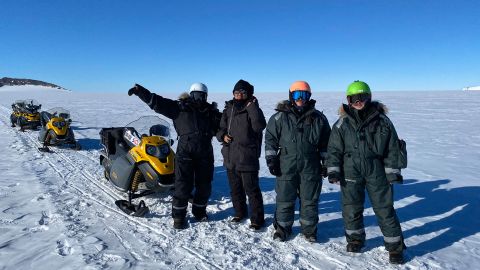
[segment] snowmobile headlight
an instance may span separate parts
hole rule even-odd
[[[53,120],[52,125],[55,127],[60,128],[59,123],[60,122],[54,121]]]
[[[170,152],[170,148],[169,148],[168,144],[164,144],[159,146],[147,145],[146,148],[146,153],[149,155],[162,159],[167,157]]]
[[[164,157],[168,156],[170,152],[170,148],[168,144],[166,143],[161,145],[160,144],[159,148],[161,155]]]
[[[152,145],[147,145],[146,148],[146,152],[147,154],[152,156],[156,156],[158,155],[158,151],[157,147],[156,147]]]
[[[59,123],[60,127],[64,127],[66,125],[65,121],[60,121]]]

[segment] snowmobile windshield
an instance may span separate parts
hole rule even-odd
[[[41,107],[41,105],[35,100],[29,99],[27,100],[16,100],[12,106],[15,110],[27,113],[36,113]]]
[[[40,108],[41,106],[39,102],[33,99],[29,99],[24,101],[24,106],[29,112],[33,113],[37,112]]]
[[[152,136],[160,136],[164,137],[168,141],[170,141],[170,124],[165,120],[157,116],[144,116],[126,125],[126,127],[130,127],[134,128],[140,137],[143,135]]]
[[[15,105],[19,106],[24,107],[25,103],[25,100],[17,100],[14,102],[14,106]]]
[[[57,107],[47,110],[47,112],[51,115],[52,119],[54,117],[60,117],[65,119],[66,120],[70,119],[70,112],[67,110],[61,107]]]

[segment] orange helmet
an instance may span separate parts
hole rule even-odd
[[[311,93],[311,89],[308,83],[304,81],[297,81],[293,83],[292,83],[289,89],[289,92],[300,91],[306,91]]]

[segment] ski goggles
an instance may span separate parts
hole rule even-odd
[[[361,94],[350,95],[352,96],[347,96],[347,99],[350,104],[354,104],[358,102],[365,102],[371,98],[370,94],[364,93],[359,93]]]
[[[236,90],[232,93],[235,95],[246,95],[247,93],[247,91],[243,89],[238,89],[240,90]]]
[[[291,92],[291,98],[295,101],[300,100],[300,99],[304,101],[309,101],[310,97],[311,97],[311,93],[307,91],[297,91],[299,90]]]
[[[192,91],[191,93],[190,91],[190,96],[194,101],[199,102],[205,102],[207,99],[207,94],[205,92],[199,91]]]

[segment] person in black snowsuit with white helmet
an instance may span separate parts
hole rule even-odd
[[[185,93],[180,96],[178,100],[172,100],[156,94],[137,84],[128,91],[129,95],[135,94],[153,110],[173,120],[175,129],[179,138],[175,160],[175,190],[172,205],[172,214],[175,229],[183,229],[187,227],[186,217],[188,202],[194,187],[195,191],[192,204],[192,213],[197,221],[208,221],[206,210],[207,203],[211,193],[211,183],[213,178],[214,162],[212,144],[212,138],[218,130],[221,115],[215,102],[207,103],[208,88],[202,83],[194,83],[190,88],[189,94]]]

